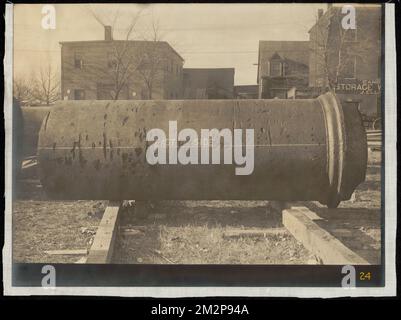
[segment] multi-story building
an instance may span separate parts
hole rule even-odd
[[[184,99],[232,99],[234,96],[234,80],[235,68],[183,68],[183,95]]]
[[[259,88],[259,98],[280,98],[284,99],[291,98],[299,98],[303,96],[308,86],[309,41],[259,41],[258,67],[257,80]]]
[[[61,91],[63,99],[100,99],[104,100],[131,99],[178,99],[182,97],[183,58],[165,41],[147,41],[113,40],[110,27],[105,27],[105,39],[100,41],[83,41],[61,42]]]
[[[355,28],[345,29],[342,25],[342,20],[347,13],[342,12],[343,4],[328,5],[327,11],[319,10],[317,23],[309,30],[310,42],[309,85],[314,88],[314,96],[330,89],[336,93],[343,102],[358,103],[360,112],[366,116],[380,116],[382,55],[381,54],[381,37],[382,33],[381,20],[382,11],[380,5],[352,5],[355,9]]]

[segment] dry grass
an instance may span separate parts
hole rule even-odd
[[[140,203],[134,212],[132,208],[128,208],[123,223],[124,227],[135,229],[137,225],[141,231],[133,236],[121,236],[114,260],[119,263],[208,264],[296,264],[315,263],[314,257],[286,230],[281,225],[280,217],[272,214],[267,208],[265,202],[254,202],[253,205],[244,201],[219,201],[207,202],[206,207],[203,201],[185,201],[183,202],[162,202],[144,206]],[[223,235],[228,230],[240,230],[245,228],[248,230],[264,228],[268,230],[280,230],[277,234],[268,234],[264,236],[256,237],[245,236],[228,238]]]
[[[70,201],[66,202],[56,201],[17,199],[13,204],[13,262],[36,263],[44,262],[63,263],[70,263],[75,262],[81,257],[79,256],[48,255],[43,252],[47,250],[70,249],[82,249],[89,248],[95,232],[100,221],[104,206],[104,202],[94,201]]]
[[[310,255],[288,232],[283,235],[268,235],[265,237],[242,237],[230,239],[223,238],[223,234],[226,228],[220,227],[209,227],[207,225],[196,227],[191,226],[170,228],[164,226],[160,228],[160,241],[161,247],[160,251],[167,257],[175,259],[176,263],[191,264],[270,264],[301,264],[306,262],[311,258]]]
[[[250,229],[282,230],[281,217],[267,209],[267,201],[162,201],[158,202],[137,202],[133,208],[128,203],[122,213],[122,225],[140,231],[127,237],[120,232],[114,258],[115,263],[240,264],[297,264],[316,263],[316,259],[285,230],[277,234],[255,237],[224,238],[224,233],[229,229]],[[89,248],[105,206],[105,202],[93,201],[48,201],[37,180],[22,180],[17,187],[16,199],[13,204],[13,258],[15,262],[37,262],[70,263],[78,261],[79,256],[52,256],[44,254],[45,250]],[[349,242],[350,248],[360,238],[378,251],[380,247],[380,205],[381,201],[380,164],[380,152],[369,152],[369,165],[366,180],[355,192],[352,199],[341,203],[340,208],[352,210],[352,213],[336,211],[336,221],[330,219],[331,225],[326,224],[324,228],[351,230],[354,235]]]

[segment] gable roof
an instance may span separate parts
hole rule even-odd
[[[277,52],[273,52],[275,53],[269,58],[267,59],[270,60],[284,60]]]
[[[283,59],[291,60],[292,61],[303,64],[307,66],[309,65],[309,41],[264,41],[259,41],[258,66],[258,70],[257,81],[259,81],[260,75],[267,74],[267,63],[272,57],[276,57],[277,55]]]
[[[164,47],[172,51],[181,61],[185,61],[183,57],[167,42],[165,41],[159,41],[137,40],[110,40],[112,41],[104,40],[86,40],[88,41],[82,40],[84,41],[62,41],[58,43],[61,45],[79,46],[92,45],[97,45],[99,44],[103,45],[107,44],[111,45],[114,43],[121,43],[128,42],[132,44],[141,45],[141,44],[148,45],[163,47]]]

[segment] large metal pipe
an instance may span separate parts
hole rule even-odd
[[[24,157],[36,155],[37,150],[38,138],[41,125],[43,121],[46,116],[50,111],[52,107],[47,107],[43,106],[41,107],[21,107],[23,122],[23,126],[18,129],[22,131],[22,153]]]
[[[255,200],[259,199],[283,201],[316,200],[331,207],[337,206],[340,201],[349,199],[355,189],[365,178],[367,155],[366,138],[359,113],[356,108],[343,108],[334,94],[328,93],[315,99],[297,100],[220,100],[150,101],[64,101],[53,107],[42,126],[39,139],[38,156],[41,181],[44,188],[51,197],[58,199],[93,199],[116,200],[126,199],[147,200]],[[192,128],[200,135],[201,129],[254,129],[254,171],[248,175],[235,175],[236,164],[160,164],[152,165],[148,163],[145,154],[151,143],[145,139],[148,131],[157,127],[168,133],[169,121],[177,121],[178,129]]]

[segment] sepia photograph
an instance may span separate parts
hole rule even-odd
[[[5,73],[6,181],[6,238],[3,255],[10,262],[3,267],[3,275],[9,274],[8,289],[11,294],[50,294],[45,289],[53,288],[55,294],[130,295],[217,295],[206,288],[249,287],[243,295],[266,295],[262,288],[288,288],[267,295],[292,296],[395,295],[396,161],[396,135],[394,13],[392,5],[339,3],[175,4],[93,3],[71,4],[7,4]],[[194,292],[179,293],[182,286],[193,287]],[[137,290],[124,292],[117,287]]]

